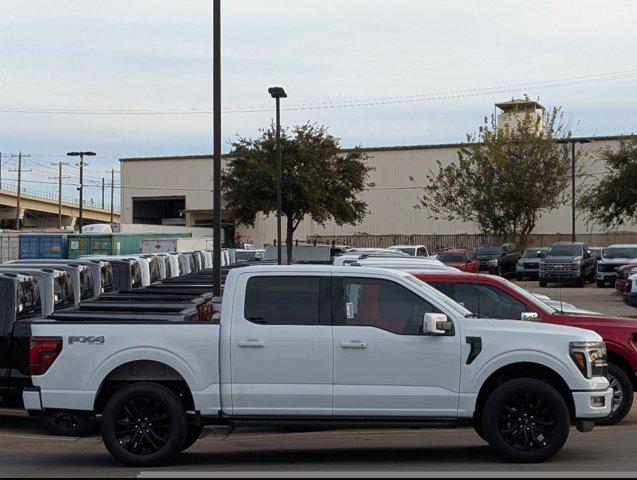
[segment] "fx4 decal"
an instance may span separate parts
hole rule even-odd
[[[93,337],[95,336],[70,336],[69,339],[69,345],[79,344],[90,345],[105,345],[105,337],[103,336]]]

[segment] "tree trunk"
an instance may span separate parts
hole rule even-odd
[[[294,223],[294,219],[292,215],[287,215],[286,234],[287,259],[287,265],[292,264],[292,255],[295,228]]]

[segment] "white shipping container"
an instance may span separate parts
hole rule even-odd
[[[19,234],[2,234],[0,237],[0,263],[17,260],[19,259]]]
[[[208,237],[197,237],[193,238],[172,238],[150,239],[141,241],[141,252],[145,254],[150,253],[172,253],[187,252],[199,250],[209,250],[213,248],[213,239]]]

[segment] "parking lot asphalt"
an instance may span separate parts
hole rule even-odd
[[[570,303],[580,308],[602,313],[608,315],[618,316],[637,319],[637,308],[632,307],[623,303],[622,297],[617,294],[615,288],[599,288],[594,284],[587,284],[585,288],[578,288],[565,286],[561,288],[557,285],[550,283],[548,287],[540,288],[538,281],[515,281],[518,285],[522,286],[532,292],[546,295],[555,300],[563,299],[563,301]]]
[[[203,474],[207,472],[254,472],[261,475],[270,472],[326,472],[335,477],[340,472],[350,475],[368,472],[425,472],[430,475],[436,472],[507,472],[520,476],[536,472],[582,472],[589,475],[593,472],[637,472],[637,458],[635,444],[637,437],[637,408],[620,424],[613,427],[597,427],[592,433],[582,434],[573,430],[565,448],[550,462],[539,464],[513,464],[504,462],[470,429],[444,430],[358,430],[307,432],[255,429],[208,428],[192,448],[178,456],[171,466],[143,471],[120,466],[108,454],[99,437],[81,438],[51,437],[32,419],[22,412],[0,410],[0,476],[30,477],[134,477],[140,475],[154,475]],[[598,289],[594,285],[583,289],[571,288],[560,289],[564,300],[583,308],[637,319],[637,310],[627,306],[609,289]],[[533,291],[559,298],[560,288],[539,288],[538,282],[518,282]]]

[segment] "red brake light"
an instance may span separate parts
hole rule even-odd
[[[32,375],[37,376],[45,374],[60,354],[63,346],[63,339],[60,337],[32,337],[30,345],[30,371]]]

